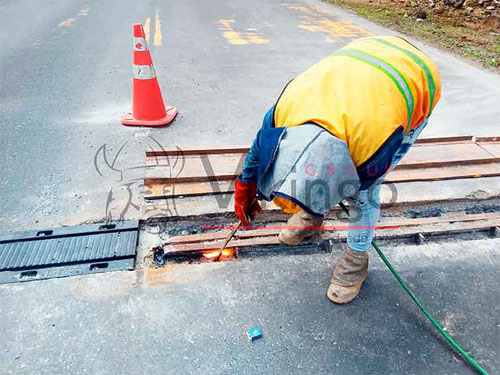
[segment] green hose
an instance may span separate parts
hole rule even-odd
[[[378,246],[375,241],[372,241],[372,245],[375,249],[385,264],[398,281],[403,288],[417,305],[424,314],[441,334],[453,347],[456,350],[466,359],[468,363],[474,367],[478,372],[484,375],[488,375],[488,373],[469,355],[459,346],[456,342],[441,326],[434,318],[431,314],[413,293],[410,288],[407,284],[400,276],[382,252]],[[339,204],[342,209],[349,215],[349,212],[346,206],[341,202]]]

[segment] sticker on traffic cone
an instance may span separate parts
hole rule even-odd
[[[134,25],[134,42],[133,65],[133,100],[132,111],[123,115],[121,121],[123,125],[141,126],[150,126],[155,127],[167,125],[174,119],[178,112],[176,108],[172,106],[165,107],[150,54],[142,25],[139,22]]]

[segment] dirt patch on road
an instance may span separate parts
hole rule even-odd
[[[407,34],[449,49],[458,54],[474,60],[495,71],[500,73],[500,0],[325,0],[333,4],[351,9],[363,17]]]

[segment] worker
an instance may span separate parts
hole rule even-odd
[[[235,185],[235,213],[245,226],[262,210],[257,199],[271,200],[286,213],[293,213],[278,238],[280,242],[286,244],[297,244],[321,230],[322,223],[329,210],[344,199],[349,203],[350,213],[346,245],[340,259],[334,268],[327,295],[330,300],[339,304],[348,303],[357,296],[368,271],[368,252],[380,212],[379,190],[384,177],[403,157],[427,124],[430,115],[440,98],[441,86],[438,68],[428,56],[404,39],[397,37],[368,37],[355,40],[336,52],[316,63],[288,83],[275,104],[265,115],[261,129],[257,133]]]

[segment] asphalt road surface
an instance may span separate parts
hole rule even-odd
[[[374,252],[370,261],[371,270],[358,298],[349,305],[339,306],[327,300],[326,291],[333,266],[341,253],[337,251],[331,254],[322,253],[254,258],[231,262],[169,266],[158,270],[119,272],[0,286],[0,332],[1,336],[0,359],[2,374],[137,374],[252,375],[256,374],[423,375],[433,374],[454,375],[476,374],[472,368],[463,362],[420,312]],[[386,255],[446,330],[492,375],[500,372],[500,239],[417,246],[384,247]],[[261,328],[264,337],[251,343],[244,332],[254,327]]]
[[[206,145],[217,146],[250,144],[266,110],[272,105],[287,82],[310,65],[355,38],[371,34],[395,34],[338,9],[316,1],[253,0],[183,1],[130,1],[51,0],[41,3],[30,0],[4,1],[0,2],[1,43],[0,56],[0,121],[1,125],[0,232],[41,228],[99,220],[107,216],[115,218],[140,217],[140,185],[143,174],[144,150],[160,144],[164,147]],[[464,134],[498,135],[500,120],[500,79],[441,51],[417,42],[440,65],[443,81],[443,97],[425,133],[429,136]],[[120,124],[120,114],[131,107],[132,26],[133,22],[142,22],[148,31],[150,46],[162,90],[167,102],[178,107],[179,115],[172,125],[160,129],[125,127]],[[127,209],[119,205],[131,191],[134,197]],[[106,144],[107,164],[99,151]]]

